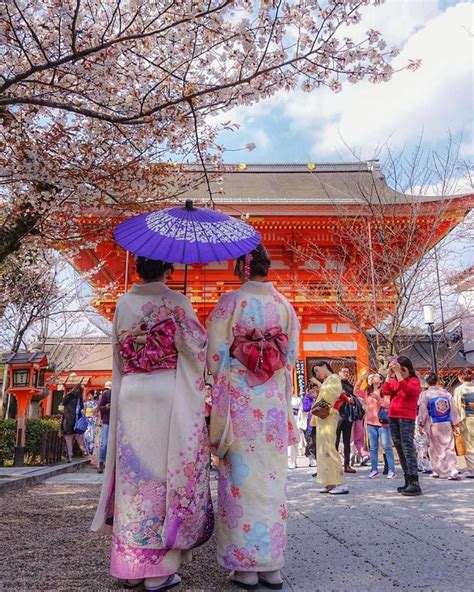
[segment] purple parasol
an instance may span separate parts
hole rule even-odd
[[[253,250],[260,243],[260,235],[252,226],[216,210],[194,207],[191,200],[187,200],[184,207],[166,209],[133,217],[119,224],[114,231],[115,240],[123,247],[134,254],[169,262],[189,264],[198,263],[206,263],[236,258]]]

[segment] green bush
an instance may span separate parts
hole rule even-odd
[[[59,431],[61,422],[60,418],[44,418],[42,419],[28,419],[26,423],[25,462],[33,464],[39,462],[42,446],[42,438],[43,434],[49,431]],[[16,421],[11,419],[0,420],[0,456],[5,461],[9,461],[13,460],[16,437]]]
[[[4,420],[0,420],[0,464],[2,460],[6,461],[13,460],[14,456],[14,452],[16,437],[16,421],[12,419],[6,419]]]

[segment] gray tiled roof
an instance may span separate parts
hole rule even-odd
[[[26,363],[37,363],[41,361],[44,357],[45,353],[37,352],[33,353],[28,351],[20,351],[14,354],[10,353],[6,353],[2,354],[1,359],[1,363],[5,364],[12,363],[18,364],[19,363],[23,364]]]
[[[330,204],[351,205],[374,203],[391,204],[411,203],[415,199],[419,201],[438,201],[441,197],[431,196],[414,197],[397,192],[388,186],[377,161],[362,162],[315,164],[312,170],[308,164],[249,164],[242,168],[237,164],[224,166],[220,172],[211,171],[211,186],[215,203],[219,205],[234,204],[303,204],[326,205]],[[181,195],[180,199],[190,198],[199,203],[208,200],[207,187],[203,184],[199,188],[188,191]],[[221,182],[215,178],[220,176]]]

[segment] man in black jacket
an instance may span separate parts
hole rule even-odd
[[[350,420],[349,405],[351,405],[353,400],[353,387],[349,380],[350,372],[349,368],[343,366],[338,373],[341,379],[342,387],[347,399],[340,409],[340,416],[341,414],[336,433],[336,449],[339,450],[340,439],[342,435],[344,450],[344,473],[356,473],[356,470],[350,466],[351,444],[352,426],[352,421]]]

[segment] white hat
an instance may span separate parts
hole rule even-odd
[[[106,381],[104,386],[106,387],[104,388],[110,389],[112,386],[112,382],[110,381]]]

